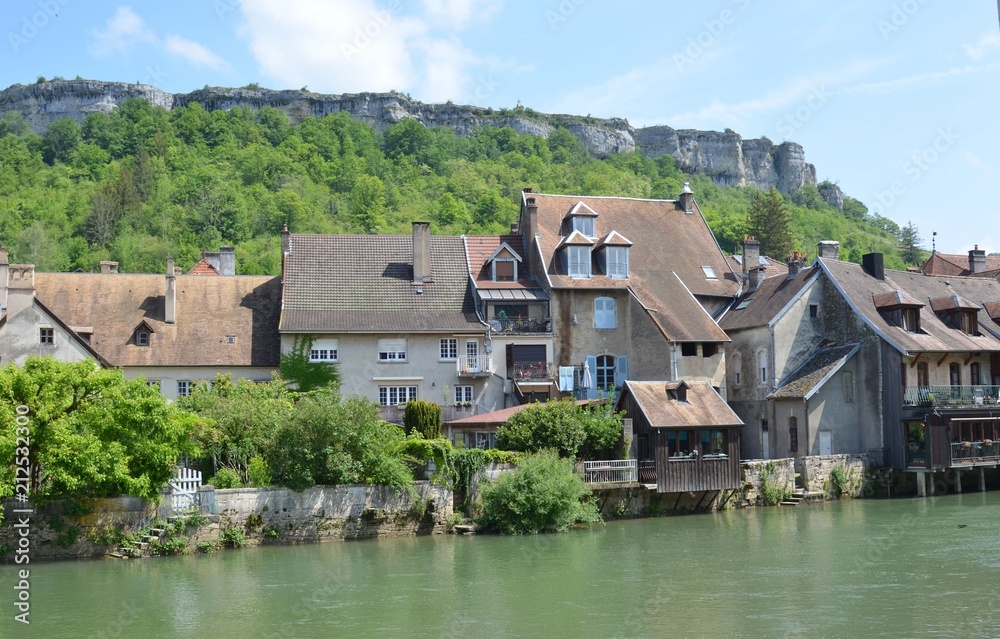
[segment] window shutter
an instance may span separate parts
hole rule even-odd
[[[591,385],[587,388],[596,390],[596,379],[597,361],[596,356],[592,355],[586,355],[586,362],[590,372],[591,380]]]
[[[559,390],[562,392],[572,392],[574,384],[573,382],[574,366],[559,366]]]
[[[615,373],[616,378],[615,383],[617,387],[621,387],[626,379],[628,375],[627,360],[627,356],[622,355],[617,358],[617,365]]]

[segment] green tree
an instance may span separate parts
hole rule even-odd
[[[329,362],[311,361],[311,353],[315,340],[311,336],[304,337],[296,337],[292,349],[280,356],[279,370],[283,379],[294,384],[296,389],[301,392],[307,392],[339,383],[339,373],[335,364]]]
[[[496,434],[496,446],[501,449],[528,452],[536,452],[547,449],[555,450],[561,457],[574,458],[587,437],[587,432],[578,406],[571,399],[552,402],[533,404],[519,411],[510,417],[506,423],[499,428]]]
[[[403,422],[405,435],[409,435],[414,432],[419,433],[425,440],[438,439],[441,435],[441,406],[425,400],[411,400],[405,405]]]
[[[919,246],[923,241],[919,234],[918,228],[909,220],[907,225],[900,230],[899,237],[899,250],[904,261],[909,264],[919,265],[922,257],[923,249]]]
[[[195,417],[170,406],[155,388],[148,386],[143,379],[125,379],[119,369],[102,369],[89,360],[72,363],[58,362],[50,358],[30,357],[23,366],[8,365],[0,370],[0,450],[12,460],[19,435],[27,438],[31,472],[31,495],[40,501],[64,497],[76,498],[127,495],[155,499],[174,472],[174,465],[181,454],[195,452],[191,436],[195,428]],[[5,464],[0,471],[0,492],[10,494],[13,478],[13,465]],[[19,414],[25,417],[27,431],[17,431]]]
[[[82,138],[80,125],[75,121],[69,118],[62,118],[50,124],[42,137],[43,160],[50,165],[60,162],[66,163],[80,143]]]
[[[376,176],[368,175],[361,175],[356,179],[349,197],[349,211],[355,227],[365,233],[373,234],[385,227],[386,197],[386,190],[382,180]]]
[[[760,242],[760,250],[762,255],[767,255],[781,260],[793,249],[793,237],[790,227],[790,217],[782,196],[773,186],[768,192],[755,192],[748,210],[748,232]]]
[[[504,534],[532,534],[564,531],[576,523],[597,523],[601,521],[596,505],[590,499],[591,493],[582,480],[574,471],[572,461],[560,458],[553,450],[523,457],[515,471],[501,474],[497,479],[484,485],[482,489],[482,512],[477,521],[490,530]]]

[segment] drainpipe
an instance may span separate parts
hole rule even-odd
[[[678,364],[677,343],[673,342],[671,345],[671,381],[678,381]]]

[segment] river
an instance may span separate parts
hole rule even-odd
[[[272,546],[177,558],[53,563],[30,565],[30,627],[14,622],[14,605],[6,604],[0,624],[1,637],[83,638],[88,637],[204,637],[210,639],[261,637],[817,637],[1000,637],[1000,491],[892,501],[860,500],[621,522],[565,534],[530,537],[440,536],[297,546]],[[0,568],[0,584],[13,602],[14,566]]]

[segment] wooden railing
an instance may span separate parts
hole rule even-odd
[[[637,460],[603,460],[601,461],[584,461],[583,478],[585,483],[592,484],[621,483],[636,483],[638,479]]]

